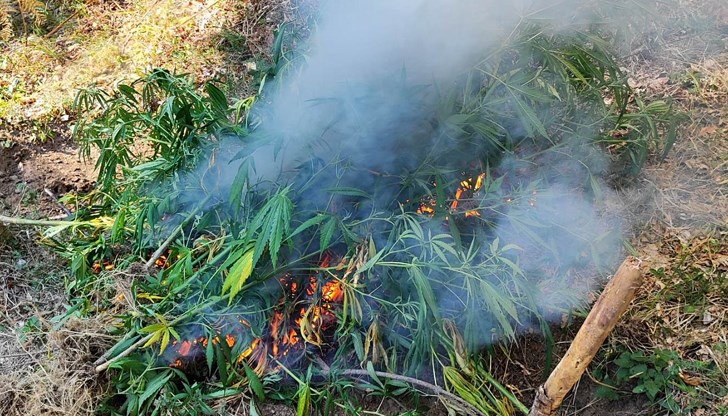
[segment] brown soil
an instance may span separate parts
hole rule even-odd
[[[25,125],[11,127],[0,124],[0,143],[4,144],[0,149],[0,210],[9,215],[21,213],[26,214],[35,209],[37,215],[51,217],[64,214],[64,210],[59,205],[57,198],[68,193],[78,193],[90,190],[94,182],[93,163],[86,164],[80,159],[77,147],[71,138],[67,123],[57,122],[48,127],[54,138],[46,142],[36,143],[32,137],[31,126]]]

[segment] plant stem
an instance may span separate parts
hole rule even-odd
[[[397,374],[379,371],[375,371],[375,376],[405,382],[423,388],[433,393],[444,396],[456,402],[475,415],[480,415],[485,416],[485,414],[473,405],[456,395],[436,385],[414,378]],[[369,374],[368,370],[348,369],[342,371],[341,374],[347,376],[368,376]]]
[[[118,355],[111,359],[99,365],[95,368],[95,373],[100,373],[107,369],[109,366],[118,360],[129,355],[141,345],[147,342],[154,334],[152,333],[139,340]]]
[[[487,372],[483,372],[482,374],[486,380],[493,386],[502,394],[507,397],[510,401],[518,410],[524,414],[529,414],[529,408],[527,407],[516,398],[513,393],[508,390],[501,385],[499,381],[495,379],[492,375]]]
[[[130,354],[140,346],[150,339],[153,334],[150,334],[136,342],[118,355],[111,358],[104,362],[104,359],[109,357],[110,353],[116,346],[130,338],[137,330],[131,330],[129,334],[125,335],[119,342],[98,359],[95,363],[104,363],[97,366],[95,370],[98,374],[99,373],[105,370],[114,362]],[[206,302],[199,304],[173,319],[169,321],[168,326],[170,327],[207,308],[216,303],[228,298],[230,294],[229,293],[224,296],[215,296]]]
[[[172,232],[157,250],[152,255],[149,260],[145,264],[145,269],[149,270],[151,267],[183,229],[195,216],[211,198],[211,194],[204,198]]]
[[[387,372],[378,371],[374,371],[374,374],[379,377],[400,381],[416,386],[420,387],[432,393],[446,397],[456,402],[465,408],[471,414],[481,416],[485,416],[485,413],[470,403],[458,396],[436,385],[415,378]],[[333,373],[340,375],[352,377],[371,377],[370,371],[358,369],[346,369],[338,371],[331,371],[330,367],[319,358],[317,361],[322,368],[322,372],[326,375]]]
[[[110,348],[112,349],[109,349],[97,359],[94,363],[94,365],[99,365],[105,362],[113,350],[115,348]],[[126,341],[130,338],[136,333],[132,331],[133,332],[129,332],[119,341],[118,341],[116,345],[118,345]]]
[[[65,226],[92,225],[88,222],[71,221],[49,220],[36,220],[21,218],[11,217],[0,215],[0,223],[19,225],[44,226]]]

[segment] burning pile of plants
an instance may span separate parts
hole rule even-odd
[[[339,33],[356,12],[332,8],[339,23],[326,21],[305,47],[283,28],[277,35],[272,64],[257,73],[261,94],[232,102],[214,82],[198,92],[189,78],[160,70],[110,93],[95,89],[82,90],[75,103],[81,116],[74,131],[87,156],[96,149],[99,175],[96,190],[71,202],[77,206],[75,221],[57,223],[45,239],[69,259],[76,277],[67,287],[74,304],[68,315],[117,311],[119,343],[99,358],[97,371],[109,371],[117,392],[104,403],[109,413],[142,414],[154,408],[174,408],[176,412],[210,411],[242,396],[253,404],[265,398],[297,400],[299,415],[314,406],[330,411],[335,405],[353,411],[348,392],[361,387],[382,395],[436,393],[461,412],[509,414],[512,410],[527,411],[518,398],[490,375],[484,348],[494,343],[512,341],[522,331],[538,331],[549,337],[549,323],[584,305],[595,276],[612,272],[620,253],[619,223],[602,208],[610,193],[605,176],[639,169],[651,152],[668,150],[659,137],[674,133],[668,102],[642,103],[631,90],[604,35],[583,27],[568,32],[548,27],[537,13],[515,21],[509,32],[493,33],[474,59],[464,60],[443,76],[435,66],[425,75],[405,57],[393,66],[353,75],[348,71],[362,61],[338,68],[321,68],[331,52],[330,33]],[[335,43],[361,34],[354,28]],[[620,159],[622,168],[609,168],[611,161]]]

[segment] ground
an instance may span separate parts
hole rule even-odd
[[[641,42],[631,45],[625,61],[634,88],[647,98],[670,98],[687,117],[670,152],[663,158],[654,156],[636,180],[619,184],[619,208],[630,226],[629,251],[641,259],[645,280],[630,311],[608,339],[598,357],[563,405],[564,415],[649,414],[666,413],[645,394],[630,392],[633,388],[656,381],[638,377],[618,388],[619,400],[608,400],[599,388],[616,369],[619,354],[665,350],[677,352],[671,362],[680,362],[680,372],[659,387],[673,394],[677,404],[692,415],[728,414],[728,283],[728,7],[718,0],[705,2],[684,0],[661,6],[666,20],[650,29]],[[150,65],[189,70],[202,80],[220,76],[244,95],[246,73],[256,58],[266,53],[275,25],[290,18],[281,2],[252,1],[242,8],[225,1],[162,1],[157,8],[148,8],[146,2],[87,2],[75,9],[59,9],[59,28],[49,36],[32,35],[0,45],[6,55],[0,75],[0,214],[28,218],[60,218],[75,207],[64,207],[57,198],[89,190],[95,179],[93,161],[82,161],[71,135],[74,122],[69,110],[74,90],[95,81],[103,85],[138,75]],[[93,361],[115,341],[105,334],[106,318],[57,320],[68,307],[63,288],[68,266],[39,243],[35,228],[0,225],[0,414],[90,414],[107,385],[104,377],[93,374]],[[536,388],[542,383],[546,347],[541,337],[529,336],[502,348],[492,373],[529,406]],[[554,362],[564,353],[578,326],[553,327],[555,337]],[[366,406],[379,414],[397,414],[405,410],[406,404],[370,402]],[[296,414],[289,406],[270,405],[263,414]],[[436,402],[430,414],[444,414]],[[237,414],[249,414],[243,404]]]

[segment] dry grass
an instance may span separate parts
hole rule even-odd
[[[60,329],[46,332],[47,341],[41,349],[30,351],[19,341],[16,345],[18,351],[16,363],[12,368],[3,368],[3,376],[0,380],[0,413],[7,416],[50,415],[93,415],[106,387],[94,372],[92,363],[99,352],[113,345],[113,339],[107,336],[103,319],[71,319]]]
[[[697,391],[697,396],[692,397],[683,391],[676,392],[678,399],[684,406],[697,403],[704,414],[722,414],[728,407],[728,343],[728,230],[724,229],[685,240],[683,236],[673,230],[662,230],[662,238],[655,244],[646,244],[640,249],[645,260],[645,280],[634,306],[625,324],[620,327],[611,340],[611,348],[619,351],[619,344],[631,350],[653,351],[660,349],[678,352],[683,362],[676,365],[695,366],[703,368],[702,372],[679,374],[683,381],[689,380]]]
[[[636,188],[624,190],[624,203],[628,208],[628,218],[637,230],[631,243],[644,262],[645,282],[630,314],[610,338],[606,351],[635,350],[649,352],[661,349],[676,351],[687,366],[694,365],[706,369],[699,374],[679,374],[695,384],[695,396],[677,390],[677,400],[684,406],[698,404],[692,415],[724,414],[728,409],[728,312],[728,168],[728,128],[726,124],[728,103],[728,6],[724,2],[680,0],[679,7],[664,11],[672,16],[672,23],[665,28],[659,43],[661,52],[645,60],[635,60],[631,68],[634,86],[647,96],[671,98],[690,120],[679,133],[673,150],[665,160],[649,164]]]
[[[0,247],[0,284],[1,290],[0,343],[0,415],[72,415],[90,413],[94,407],[100,390],[95,376],[89,371],[88,360],[111,341],[107,337],[99,334],[103,329],[101,319],[83,321],[72,319],[57,329],[53,329],[52,319],[63,313],[63,277],[65,273],[54,257],[32,242],[35,237],[31,234],[6,228],[6,236],[11,236],[11,242]]]
[[[218,78],[228,82],[233,90],[243,88],[248,81],[244,62],[267,51],[274,29],[281,20],[290,19],[287,3],[280,1],[255,1],[211,0],[80,1],[71,2],[78,6],[78,13],[49,37],[38,36],[18,37],[0,46],[0,130],[18,124],[23,126],[67,114],[77,88],[92,84],[107,86],[138,77],[151,67],[164,67],[175,71],[190,73],[199,81]],[[63,284],[68,273],[67,267],[34,242],[35,234],[0,225],[0,415],[75,415],[94,414],[108,387],[108,380],[94,373],[92,363],[115,342],[107,333],[112,323],[106,319],[118,309],[91,319],[72,318],[62,325],[52,319],[63,315],[65,300]],[[39,215],[39,207],[14,204],[9,195],[1,195],[0,211],[10,214]],[[128,290],[128,277],[119,275],[114,278],[112,291],[123,293]],[[30,142],[33,138],[13,136],[15,141]],[[44,169],[43,159],[33,168]],[[122,309],[127,306],[121,302],[115,306]],[[61,129],[69,123],[58,123]]]
[[[273,29],[280,21],[290,18],[285,3],[277,1],[261,1],[239,2],[231,0],[142,0],[131,2],[79,2],[77,14],[51,37],[36,36],[18,37],[0,48],[3,55],[0,77],[0,119],[10,122],[53,116],[67,112],[77,89],[92,84],[107,86],[137,78],[153,67],[162,67],[179,72],[191,73],[201,82],[214,78],[230,79],[231,83],[245,83],[245,77],[243,61],[263,52],[271,40]]]
[[[648,331],[641,331],[640,337],[651,346],[658,348],[683,349],[696,343],[710,345],[726,341],[728,333],[728,282],[724,279],[728,270],[728,229],[686,241],[673,232],[667,231],[659,244],[647,244],[642,249],[646,267],[646,280],[641,290],[630,320],[642,324]]]
[[[655,52],[648,57],[635,56],[630,63],[631,83],[637,91],[646,97],[671,99],[690,120],[679,133],[673,149],[664,161],[656,161],[646,168],[640,184],[633,191],[625,190],[625,204],[630,210],[630,222],[637,225],[661,224],[668,230],[675,230],[687,239],[704,231],[728,224],[728,130],[726,123],[728,103],[728,5],[718,0],[701,1],[691,0],[680,0],[662,7],[662,11],[668,18],[661,31],[654,35]]]

